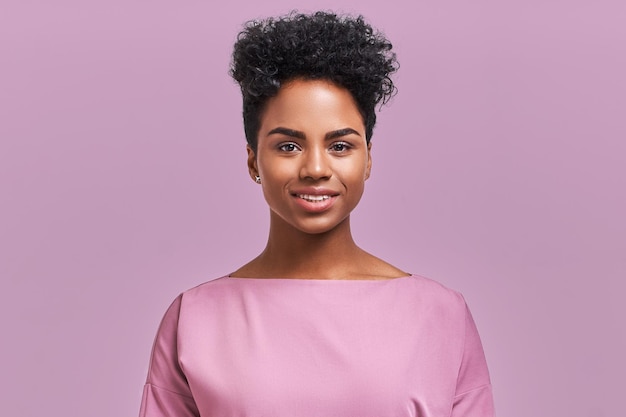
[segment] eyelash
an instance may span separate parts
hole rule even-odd
[[[291,153],[298,149],[298,145],[296,143],[290,142],[283,142],[285,143],[281,143],[277,146],[278,150],[285,152]],[[293,147],[293,149],[288,150],[284,148],[288,146]]]
[[[340,141],[341,142],[336,142],[331,145],[331,149],[333,149],[333,151],[341,153],[347,151],[351,149],[351,145],[350,144],[346,142]],[[342,151],[335,148],[339,146],[343,147]]]
[[[340,142],[335,142],[330,145],[330,149],[332,152],[341,153],[345,152],[351,149],[353,147],[349,143],[342,141],[338,141]],[[293,142],[285,142],[278,144],[277,149],[282,152],[291,153],[300,149],[299,145]],[[342,149],[337,149],[337,147],[342,147]],[[289,147],[292,149],[285,149]]]

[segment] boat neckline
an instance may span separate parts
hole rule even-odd
[[[407,273],[409,274],[396,277],[384,278],[362,279],[345,279],[341,278],[337,279],[333,278],[332,279],[322,278],[300,278],[278,277],[239,277],[228,274],[222,278],[226,278],[240,280],[263,281],[280,281],[303,282],[385,282],[417,277],[416,275],[411,273]]]

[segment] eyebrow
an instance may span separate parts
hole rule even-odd
[[[268,136],[274,134],[279,134],[304,140],[306,140],[306,135],[301,131],[296,130],[283,127],[277,127],[268,132]],[[361,136],[357,131],[351,128],[344,128],[326,133],[325,140],[329,140],[334,139],[352,134],[359,136]]]

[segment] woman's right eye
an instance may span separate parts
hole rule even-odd
[[[296,144],[292,142],[286,142],[288,143],[283,143],[278,146],[278,149],[284,152],[293,152],[297,150],[298,149]]]

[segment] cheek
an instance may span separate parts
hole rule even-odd
[[[279,161],[272,161],[266,160],[263,164],[259,164],[259,172],[262,177],[262,180],[266,180],[265,183],[269,185],[275,185],[274,183],[278,182],[285,181],[291,176],[293,176],[293,169],[289,168],[288,164],[282,163]]]
[[[365,180],[368,174],[368,160],[365,158],[362,159],[360,157],[358,160],[346,161],[341,163],[336,167],[335,171],[347,182],[360,182]]]
[[[261,177],[261,184],[265,198],[269,201],[282,195],[283,191],[294,178],[294,167],[287,160],[276,158],[266,158],[258,161],[259,174]]]
[[[349,167],[342,167],[338,168],[335,172],[341,182],[345,184],[348,188],[363,187],[367,178],[367,163],[361,163],[356,166],[352,165]]]

